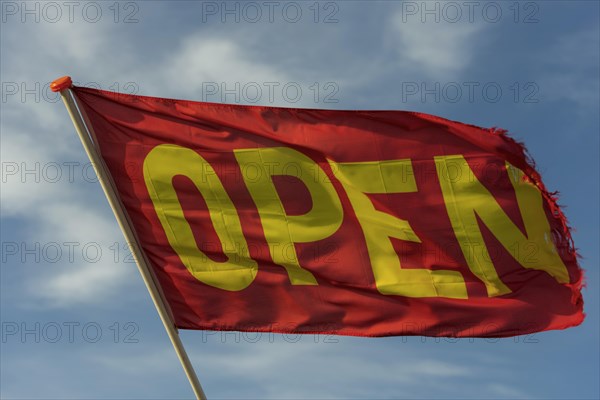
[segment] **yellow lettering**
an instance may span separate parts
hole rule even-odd
[[[509,252],[523,267],[546,271],[559,282],[568,284],[569,278],[568,272],[551,239],[550,227],[544,211],[542,195],[538,188],[530,182],[523,179],[523,172],[507,163],[506,167],[509,178],[514,188],[519,208],[525,227],[526,235],[514,224],[492,195],[477,179],[462,155],[435,156],[437,172],[448,214],[458,241],[471,271],[484,282],[490,297],[512,292],[499,278],[490,257],[477,221],[476,214],[506,250],[516,247],[517,251]],[[535,257],[531,258],[529,253],[517,249],[529,248],[532,243],[536,250]],[[454,171],[453,175],[448,174],[450,170]]]
[[[319,165],[305,155],[291,148],[280,147],[234,150],[235,156],[242,170],[245,183],[257,207],[273,261],[286,269],[291,283],[295,285],[316,285],[317,281],[311,273],[300,266],[295,248],[292,243],[303,243],[321,240],[335,233],[341,225],[343,218],[343,210],[338,196],[332,184],[325,179],[326,175]],[[292,216],[286,214],[272,179],[276,175],[294,176],[302,181],[312,196],[312,209],[304,215]]]
[[[190,273],[198,280],[211,286],[231,291],[239,291],[251,284],[257,273],[258,267],[256,262],[250,258],[249,251],[236,209],[210,164],[194,151],[177,145],[163,144],[152,149],[145,159],[143,167],[144,179],[156,212],[170,244]],[[229,258],[227,262],[214,262],[199,249],[192,231],[185,217],[172,181],[177,174],[190,178],[206,202],[212,223],[221,242],[224,254]]]
[[[330,161],[336,176],[344,186],[364,233],[377,288],[381,294],[411,297],[432,297],[467,298],[466,285],[460,272],[448,270],[402,269],[397,255],[389,238],[415,242],[421,242],[408,222],[375,209],[371,201],[366,194],[387,193],[401,193],[416,192],[417,188],[410,159],[373,162],[334,163]]]

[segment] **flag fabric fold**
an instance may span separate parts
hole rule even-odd
[[[285,108],[207,103],[120,94],[82,87],[73,87],[106,167],[179,328],[292,333],[317,333],[363,336],[415,335],[462,337],[502,337],[575,326],[583,322],[582,275],[568,225],[554,194],[547,190],[523,146],[498,129],[486,129],[420,113],[401,111],[352,111]]]

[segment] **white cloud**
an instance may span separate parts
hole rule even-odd
[[[210,347],[189,346],[192,360],[198,360],[198,372],[210,373],[209,379],[219,378],[213,371],[226,372],[229,380],[241,382],[235,389],[223,391],[220,396],[284,398],[369,398],[375,391],[382,397],[413,397],[423,389],[424,382],[435,381],[441,386],[445,380],[473,375],[473,369],[461,362],[448,362],[419,355],[407,348],[402,349],[403,357],[395,360],[392,355],[384,356],[380,353],[373,357],[361,351],[360,343],[366,339],[338,338],[335,343],[322,343],[321,336],[315,344],[313,335],[299,336],[294,335],[288,336],[299,342],[286,343],[279,334],[272,344],[265,333],[257,343],[235,343],[235,333],[223,334],[217,333],[208,340]],[[242,384],[260,388],[261,392],[253,395],[239,389]],[[397,391],[402,387],[402,395]],[[256,334],[249,334],[253,339]]]
[[[538,58],[545,59],[544,70],[539,72],[541,76],[540,85],[543,89],[542,95],[549,101],[564,100],[575,103],[581,112],[590,112],[597,113],[600,89],[600,81],[598,77],[600,38],[599,31],[600,27],[596,26],[588,29],[578,31],[562,36],[556,43],[545,49],[543,53],[537,55]]]
[[[281,399],[312,398],[380,398],[518,398],[527,397],[517,384],[511,383],[513,378],[506,370],[506,366],[497,358],[491,362],[485,360],[485,353],[473,355],[462,351],[449,359],[446,346],[440,346],[440,355],[433,355],[431,350],[402,344],[397,340],[389,339],[386,346],[379,346],[374,339],[335,337],[336,343],[323,343],[323,336],[303,335],[278,335],[231,332],[205,332],[185,331],[184,335],[187,351],[205,390],[211,398],[272,398]],[[134,353],[105,356],[90,355],[94,362],[130,378],[132,382],[169,371],[177,377],[183,374],[168,343],[141,345]]]
[[[161,93],[164,97],[187,98],[204,101],[291,107],[315,107],[314,94],[309,88],[315,81],[306,76],[297,79],[286,72],[276,63],[266,62],[265,58],[255,59],[256,54],[252,51],[252,47],[224,37],[206,37],[206,35],[192,34],[190,36],[182,38],[170,55],[154,65],[147,67],[143,85],[153,93]],[[284,87],[290,87],[289,92],[284,92]]]
[[[156,72],[163,74],[165,78],[172,77],[178,78],[170,81],[170,85],[175,85],[174,89],[180,94],[196,90],[202,87],[202,82],[274,82],[286,81],[287,77],[271,65],[263,63],[251,61],[248,53],[232,40],[223,38],[210,39],[198,35],[193,35],[183,39],[176,52],[162,65],[157,65]]]
[[[415,19],[403,20],[403,14],[399,13],[392,16],[391,21],[391,40],[396,46],[397,56],[402,67],[423,72],[431,76],[438,78],[448,75],[460,73],[468,67],[472,60],[474,50],[477,44],[478,37],[483,29],[483,24],[469,23],[430,22],[422,23]]]
[[[523,392],[520,388],[500,383],[489,383],[489,390],[493,396],[496,396],[500,398],[507,399],[518,399],[531,398],[531,396]]]
[[[26,263],[31,274],[24,275],[23,289],[30,295],[27,302],[18,302],[25,307],[30,301],[37,306],[49,307],[64,306],[70,307],[79,303],[108,303],[113,292],[123,288],[134,277],[128,272],[135,271],[135,265],[123,263],[123,250],[116,262],[109,249],[115,243],[121,244],[125,242],[107,205],[98,209],[102,194],[89,162],[83,159],[83,151],[68,120],[61,124],[71,131],[71,140],[57,140],[59,129],[49,127],[45,129],[37,120],[22,120],[19,129],[13,128],[18,118],[9,117],[9,123],[2,122],[2,189],[0,193],[2,208],[2,218],[10,217],[17,221],[26,238],[19,242],[29,249],[37,249],[37,257],[26,256]],[[14,267],[15,255],[5,267]],[[95,249],[102,249],[101,258],[95,255]],[[57,111],[63,112],[62,104],[56,104]],[[47,257],[44,248],[52,249]],[[92,193],[99,201],[91,201]],[[74,243],[75,249],[64,243]],[[15,238],[2,238],[5,242]],[[83,249],[85,245],[88,250],[89,256]],[[62,119],[67,118],[65,111]]]
[[[55,246],[51,258],[60,251],[62,255],[54,262],[47,263],[38,253],[40,263],[27,257],[27,274],[14,294],[27,293],[26,301],[18,301],[22,307],[71,307],[80,303],[108,304],[113,298],[111,294],[124,288],[133,278],[134,265],[122,264],[122,258],[116,261],[107,252],[112,243],[125,243],[107,206],[99,209],[96,201],[90,201],[90,192],[100,195],[99,185],[90,183],[83,178],[94,178],[93,169],[84,167],[88,162],[63,105],[44,86],[48,80],[71,70],[84,69],[101,77],[110,73],[96,61],[97,54],[109,51],[115,33],[102,24],[69,23],[62,21],[56,24],[42,23],[33,25],[13,23],[2,43],[13,61],[3,68],[3,82],[15,82],[21,91],[25,88],[37,92],[21,98],[22,93],[3,99],[2,138],[2,187],[0,198],[2,205],[2,217],[15,218],[26,237],[23,241],[28,248]],[[98,259],[93,252],[96,245],[105,253]],[[92,258],[86,257],[81,247],[88,244]],[[66,243],[76,243],[72,256]],[[38,59],[45,62],[32,62],[32,54]],[[78,163],[71,170],[67,163]],[[6,268],[15,266],[8,262]]]
[[[75,304],[84,303],[109,303],[114,291],[121,290],[135,278],[136,268],[134,264],[125,262],[130,253],[124,247],[124,239],[118,228],[115,220],[107,213],[83,206],[80,202],[62,203],[51,202],[50,206],[45,208],[43,213],[39,214],[42,243],[58,243],[62,252],[61,262],[46,269],[30,280],[29,290],[31,294],[45,301],[45,307],[71,307]]]

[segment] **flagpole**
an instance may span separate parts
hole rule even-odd
[[[156,281],[148,260],[143,252],[122,204],[116,193],[116,189],[109,173],[92,139],[95,135],[83,108],[79,106],[75,93],[71,90],[72,82],[70,77],[63,77],[53,81],[50,87],[52,91],[59,92],[80,139],[98,177],[102,188],[107,198],[121,230],[130,246],[140,273],[183,368],[195,395],[198,400],[206,400],[205,394],[186,352],[173,319],[171,311]]]

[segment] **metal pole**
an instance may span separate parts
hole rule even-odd
[[[195,395],[198,400],[206,400],[205,394],[185,350],[173,321],[170,310],[156,282],[148,260],[142,251],[123,206],[117,194],[111,178],[92,140],[93,134],[92,127],[86,123],[87,117],[84,110],[78,106],[77,98],[69,86],[60,90],[61,97],[73,122],[79,137],[99,179],[101,185],[107,198],[119,225],[127,241],[131,246],[133,255],[143,280],[146,286],[183,368]]]

